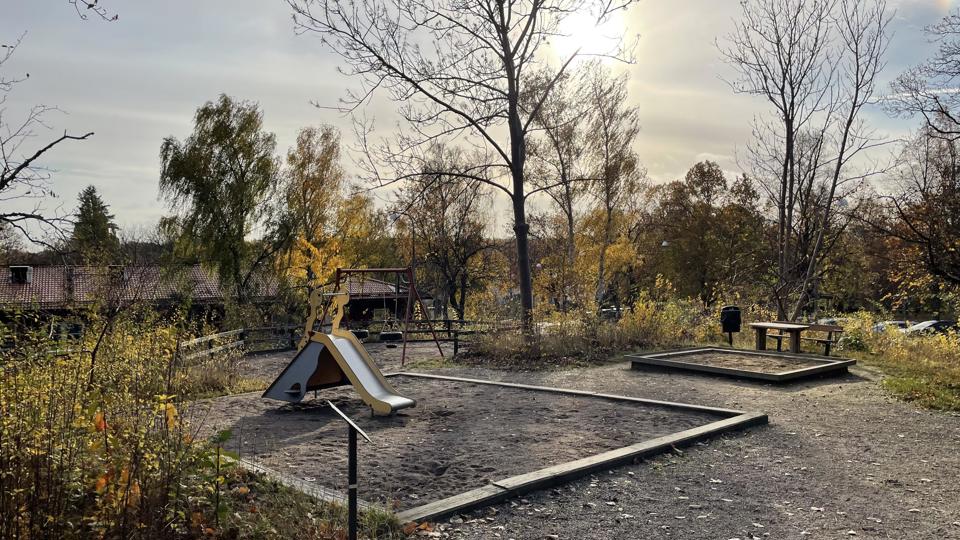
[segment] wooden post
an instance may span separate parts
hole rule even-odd
[[[800,345],[801,341],[800,339],[801,333],[801,329],[795,329],[790,331],[790,336],[791,342],[790,347],[790,351],[794,353],[800,353]]]
[[[766,350],[766,345],[767,329],[762,327],[754,327],[755,332],[756,336],[756,345],[755,343],[756,350]]]

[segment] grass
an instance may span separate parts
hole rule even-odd
[[[307,495],[257,474],[238,469],[231,473],[227,479],[228,500],[222,526],[217,528],[210,527],[206,534],[227,539],[280,539],[295,538],[325,540],[338,540],[346,537],[347,510],[343,505],[322,501],[318,501]],[[400,524],[392,513],[380,510],[361,511],[359,523],[360,537],[368,539],[394,539],[405,538]]]
[[[885,376],[881,384],[883,388],[899,399],[930,409],[948,411],[960,411],[960,371],[950,357],[926,354],[908,355],[901,351],[879,350],[881,351],[852,351],[843,354],[857,360],[862,364],[880,368]],[[898,346],[908,349],[927,349],[926,344],[918,343],[911,346]],[[930,338],[914,338],[920,340],[926,340]]]
[[[233,354],[227,356],[216,356],[203,363],[185,368],[185,375],[186,387],[184,391],[185,397],[192,399],[201,399],[248,392],[265,389],[267,383],[261,379],[243,375],[237,367],[240,359],[239,355]]]
[[[884,332],[872,332],[876,317],[869,313],[859,313],[846,326],[838,355],[851,357],[866,365],[878,367],[886,374],[881,386],[898,398],[930,409],[950,411],[960,411],[960,335],[953,333],[941,335],[908,335],[891,328]]]

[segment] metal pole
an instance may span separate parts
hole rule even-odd
[[[412,303],[414,298],[415,286],[415,275],[413,272],[413,267],[407,269],[408,281],[408,295],[406,304],[403,337],[403,345],[401,359],[401,367],[403,367],[405,363],[405,357],[407,346],[407,338],[412,309]],[[399,294],[399,285],[397,291]]]
[[[357,540],[357,493],[358,489],[357,482],[357,431],[350,425],[349,430],[348,459],[349,463],[348,478],[348,536],[349,540]]]

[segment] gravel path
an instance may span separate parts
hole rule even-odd
[[[769,413],[770,425],[718,438],[674,454],[615,470],[460,517],[439,526],[440,537],[471,539],[636,539],[645,538],[716,539],[787,538],[960,539],[960,415],[922,410],[888,397],[879,386],[880,373],[856,366],[848,376],[777,386],[689,374],[630,371],[625,362],[589,369],[526,373],[470,368],[438,369],[438,373],[589,390]]]

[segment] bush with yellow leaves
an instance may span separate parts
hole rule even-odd
[[[916,402],[926,407],[948,410],[960,410],[960,336],[955,332],[940,334],[907,334],[893,327],[886,328],[882,331],[876,331],[875,326],[882,318],[873,313],[861,312],[852,316],[844,324],[844,333],[840,343],[841,354],[854,357],[865,363],[881,367],[886,375],[882,384],[892,393],[903,399]]]
[[[42,327],[36,315],[24,314],[0,326],[0,338],[7,346],[0,351],[0,538],[180,538],[193,535],[203,524],[217,521],[218,471],[222,455],[214,445],[195,442],[186,424],[181,421],[181,402],[177,396],[187,380],[174,361],[180,321],[161,320],[149,312],[136,311],[104,321],[93,314],[89,330],[80,340],[68,343],[50,341],[42,332],[29,329]],[[206,517],[199,524],[190,518],[198,513]]]
[[[696,299],[678,297],[669,281],[658,276],[654,290],[640,292],[636,302],[619,313],[619,319],[608,311],[598,313],[596,306],[587,306],[562,312],[549,306],[541,307],[535,312],[535,325],[533,336],[523,336],[519,331],[491,332],[478,335],[463,358],[536,367],[540,365],[591,363],[605,360],[616,354],[632,350],[718,342],[722,340],[719,323],[719,306],[706,308]]]

